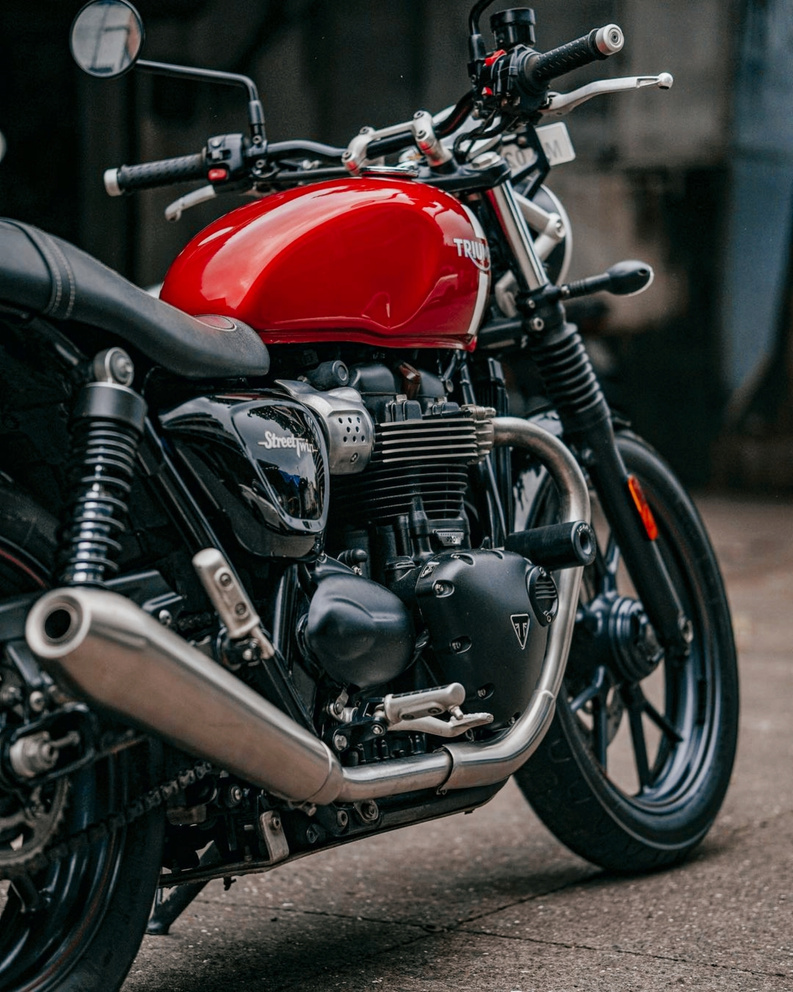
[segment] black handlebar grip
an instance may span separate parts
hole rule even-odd
[[[545,53],[529,55],[522,67],[519,76],[519,83],[532,92],[542,91],[550,80],[595,61],[606,58],[620,51],[624,43],[624,34],[616,24],[610,24],[598,29],[594,29],[587,35]]]
[[[190,180],[206,178],[206,166],[203,152],[188,155],[108,170],[104,173],[104,183],[107,193],[112,196],[118,196],[129,190],[152,188]]]

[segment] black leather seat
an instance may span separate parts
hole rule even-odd
[[[172,372],[192,379],[266,375],[269,369],[269,355],[266,347],[254,330],[241,322],[229,320],[206,322],[188,315],[153,297],[78,248],[37,228],[14,220],[0,219],[0,301],[59,320],[74,320],[106,330],[138,349],[155,363]]]

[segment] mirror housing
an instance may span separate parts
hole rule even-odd
[[[142,19],[130,0],[90,0],[74,18],[70,36],[70,51],[78,66],[91,76],[102,78],[115,78],[125,74],[135,65],[142,70],[172,77],[243,86],[248,94],[248,118],[252,142],[258,154],[264,154],[266,147],[263,110],[255,83],[249,77],[235,73],[176,65],[139,59],[145,36]]]
[[[72,56],[79,67],[89,75],[100,78],[116,78],[122,76],[132,68],[140,55],[145,35],[142,20],[136,9],[126,0],[92,0],[78,12],[73,22],[70,35],[70,48]]]

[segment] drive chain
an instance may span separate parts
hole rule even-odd
[[[37,873],[77,853],[84,851],[93,844],[110,838],[115,832],[128,826],[148,813],[163,805],[180,791],[200,781],[211,771],[212,765],[205,761],[198,761],[191,767],[180,771],[171,779],[149,790],[126,805],[124,809],[107,816],[61,840],[19,866],[7,865],[0,867],[0,881],[8,880]]]

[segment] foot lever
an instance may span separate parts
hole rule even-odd
[[[489,724],[494,720],[493,715],[488,713],[464,714],[460,707],[465,700],[465,689],[459,682],[445,686],[405,693],[385,695],[382,706],[383,712],[389,731],[415,731],[448,738],[456,737],[472,728]],[[448,712],[449,720],[439,718]]]

